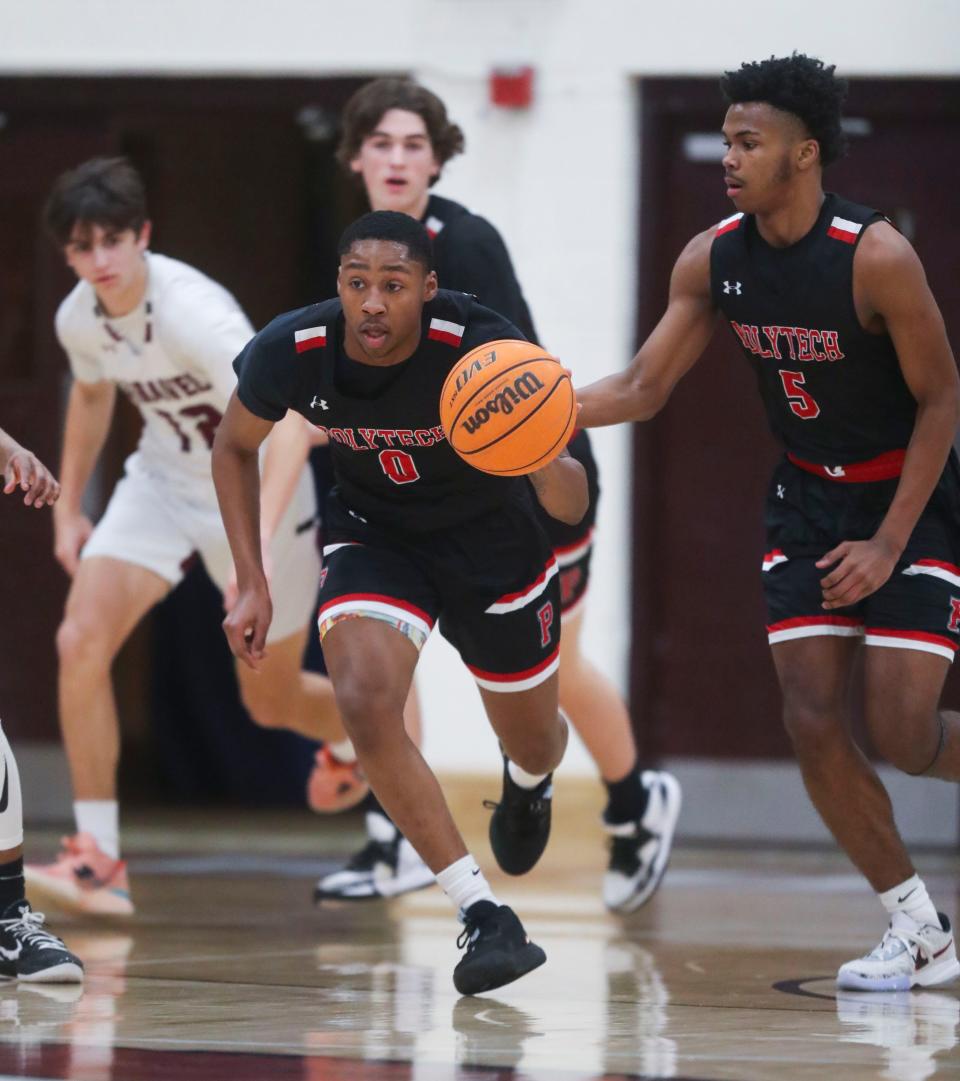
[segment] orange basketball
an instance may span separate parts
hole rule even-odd
[[[505,476],[528,474],[548,464],[563,451],[575,428],[577,410],[576,399],[570,377],[559,361],[536,345],[522,340],[499,340],[482,345],[464,355],[447,376],[440,397],[440,420],[450,445],[465,460],[480,471]]]

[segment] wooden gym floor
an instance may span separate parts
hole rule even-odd
[[[184,812],[126,816],[124,839],[138,911],[132,921],[96,924],[47,913],[52,925],[87,962],[88,981],[82,988],[0,985],[0,1076],[91,1081],[353,1079],[392,1081],[621,1078],[774,1081],[887,1079],[897,1081],[960,1076],[960,988],[879,996],[837,994],[831,978],[839,963],[876,944],[884,925],[877,903],[843,859],[833,852],[680,846],[659,895],[643,911],[623,919],[606,913],[597,894],[604,860],[594,796],[560,782],[554,836],[542,864],[522,881],[494,874],[475,791],[461,791],[457,815],[501,899],[513,905],[549,957],[546,966],[507,988],[479,998],[459,998],[451,983],[458,929],[448,903],[436,887],[389,903],[373,902],[313,908],[312,879],[338,864],[360,839],[358,819],[323,820],[304,814]],[[957,855],[927,853],[917,859],[937,902],[954,916],[960,877]],[[28,833],[28,857],[53,855],[56,833]]]

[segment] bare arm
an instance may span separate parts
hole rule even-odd
[[[3,494],[10,494],[19,486],[24,493],[24,503],[28,506],[32,505],[38,508],[55,503],[59,496],[60,487],[56,479],[50,471],[33,453],[22,446],[6,432],[0,428],[0,471],[4,478]]]
[[[290,409],[284,419],[275,425],[266,446],[261,482],[260,531],[264,548],[268,547],[289,504],[308,458],[312,441],[313,426],[298,413]]]
[[[80,550],[92,531],[92,523],[82,512],[82,498],[109,431],[116,397],[116,385],[107,381],[92,383],[75,380],[71,388],[68,401],[61,462],[61,497],[54,511],[55,555],[68,574],[73,575],[78,567]]]
[[[675,385],[699,358],[713,333],[716,317],[710,294],[709,255],[714,233],[712,228],[692,239],[676,262],[671,277],[668,306],[663,316],[626,369],[578,390],[577,395],[581,407],[578,422],[583,427],[595,427],[624,422],[647,420],[656,414],[668,399]]]
[[[892,338],[905,381],[917,404],[916,420],[893,501],[875,536],[868,542],[845,542],[825,555],[817,565],[826,568],[839,563],[823,580],[824,608],[835,608],[854,603],[880,587],[889,577],[939,479],[954,439],[960,411],[960,381],[939,308],[929,289],[921,263],[909,243],[893,227],[881,222],[868,229],[856,251],[854,266],[854,297],[862,324],[872,330],[886,330]]]
[[[565,449],[559,457],[545,467],[528,476],[538,500],[549,515],[563,522],[573,525],[579,522],[585,515],[589,504],[589,496],[586,472],[581,464],[570,456]]]
[[[233,654],[256,670],[265,654],[266,636],[272,616],[272,608],[261,556],[259,447],[273,427],[273,423],[258,417],[243,406],[234,391],[217,430],[212,452],[212,471],[221,513],[234,561],[239,591],[237,601],[222,623]]]

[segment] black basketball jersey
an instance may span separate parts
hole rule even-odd
[[[493,225],[457,202],[431,194],[422,220],[432,238],[436,270],[441,288],[474,294],[483,305],[497,312],[516,325],[528,341],[539,342],[528,306],[525,300],[504,241]]]
[[[904,380],[890,335],[866,333],[858,321],[853,298],[853,261],[857,245],[869,226],[885,219],[878,212],[827,193],[815,225],[803,238],[787,248],[775,249],[761,238],[753,215],[736,214],[719,223],[711,250],[710,271],[713,302],[724,314],[755,373],[772,430],[791,453],[816,465],[837,466],[871,459],[906,447],[914,429],[916,403]]]
[[[465,294],[440,289],[436,298],[424,306],[420,341],[413,355],[401,364],[385,368],[353,362],[343,352],[344,319],[339,298],[280,315],[256,335],[235,360],[240,401],[257,416],[278,422],[290,407],[300,413],[329,437],[336,488],[346,507],[371,523],[407,532],[423,532],[461,523],[513,500],[530,506],[528,487],[521,478],[501,478],[474,470],[449,447],[439,420],[441,386],[456,361],[476,346],[498,339],[523,337],[514,325]]]

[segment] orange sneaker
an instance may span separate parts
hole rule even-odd
[[[89,834],[82,832],[62,839],[62,850],[54,862],[46,865],[28,864],[24,869],[28,895],[32,900],[68,911],[95,915],[128,916],[133,914],[134,907],[130,898],[128,876],[125,862],[113,859],[100,849],[95,839]]]
[[[337,813],[354,807],[364,799],[369,791],[369,785],[361,770],[358,762],[344,763],[337,759],[326,745],[316,751],[315,764],[307,782],[307,801],[310,808],[317,813]]]

